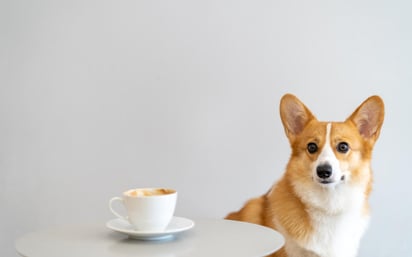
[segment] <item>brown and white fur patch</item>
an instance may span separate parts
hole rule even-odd
[[[280,105],[280,113],[285,132],[289,140],[292,152],[283,177],[263,196],[250,200],[238,211],[230,214],[225,218],[255,223],[277,229],[285,238],[285,246],[270,256],[277,257],[356,257],[360,240],[368,225],[369,217],[368,197],[371,191],[372,181],[372,173],[370,164],[373,147],[379,136],[384,116],[384,105],[382,99],[377,96],[373,96],[364,101],[344,122],[319,122],[306,106],[293,95],[288,94],[282,97]]]

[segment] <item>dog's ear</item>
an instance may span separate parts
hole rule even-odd
[[[384,117],[384,103],[382,99],[378,96],[371,96],[362,103],[353,113],[347,120],[354,123],[358,130],[361,136],[365,139],[373,143],[376,141],[379,136],[381,127],[383,123]]]
[[[287,136],[292,143],[296,136],[300,134],[308,123],[310,121],[316,118],[306,106],[295,96],[291,94],[287,94],[282,97],[280,104],[280,114],[283,125]]]

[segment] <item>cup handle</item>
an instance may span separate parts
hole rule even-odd
[[[109,204],[110,211],[117,217],[123,219],[128,220],[128,218],[119,214],[119,213],[114,210],[112,206],[113,202],[117,201],[121,201],[122,203],[124,202],[123,198],[119,197],[114,197],[110,199]]]

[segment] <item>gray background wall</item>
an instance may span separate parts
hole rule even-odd
[[[376,145],[373,162],[375,180],[372,198],[373,218],[369,229],[362,242],[359,257],[409,256],[411,251],[412,225],[412,194],[410,164],[412,139],[411,135],[412,29],[411,5],[409,1],[222,1],[101,0],[49,1],[7,0],[0,3],[0,256],[16,256],[13,249],[14,239],[28,232],[57,224],[88,222],[104,223],[112,217],[107,208],[108,199],[131,187],[152,186],[165,186],[177,188],[180,194],[176,215],[188,217],[222,217],[228,212],[238,208],[248,198],[262,194],[281,176],[289,156],[289,148],[278,114],[279,99],[286,92],[294,93],[302,99],[321,120],[344,120],[368,95],[379,94],[385,99],[387,115],[380,140]]]

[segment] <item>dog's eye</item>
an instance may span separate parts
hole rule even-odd
[[[347,153],[349,150],[349,146],[347,142],[340,142],[337,146],[337,151],[341,153]]]
[[[317,152],[318,148],[317,144],[312,142],[307,145],[307,149],[310,154],[312,154],[316,152]]]

